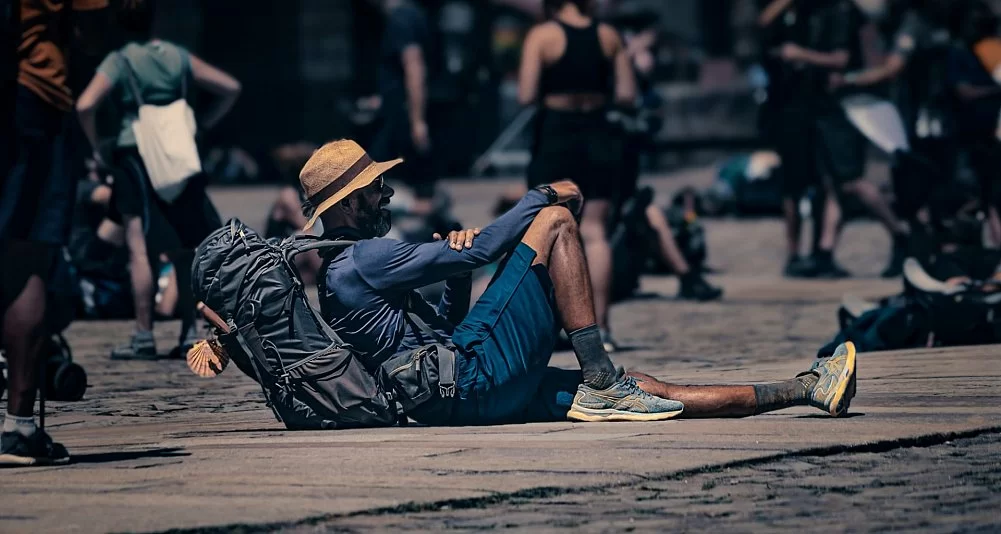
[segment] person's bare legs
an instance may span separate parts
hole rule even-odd
[[[152,312],[154,296],[154,282],[141,218],[134,216],[125,216],[126,242],[129,252],[129,264],[135,314],[136,318],[136,327],[137,331],[152,332],[153,320]]]
[[[799,212],[798,199],[789,197],[783,198],[783,212],[785,225],[787,246],[788,258],[792,260],[798,257],[800,252],[800,241],[802,224],[802,220]]]
[[[991,243],[996,248],[1001,247],[1001,216],[997,207],[993,206],[989,206],[987,212],[988,214],[987,221]]]
[[[155,288],[155,282],[145,239],[142,220],[136,216],[124,216],[126,246],[129,251],[129,265],[136,325],[135,331],[126,345],[114,348],[111,353],[112,359],[128,360],[133,359],[156,359],[157,354],[152,330]]]
[[[580,225],[580,234],[584,244],[584,250],[587,261],[587,269],[590,274],[596,322],[600,329],[609,331],[608,313],[611,299],[612,277],[612,254],[610,245],[607,238],[606,228],[611,210],[611,204],[609,200],[599,199],[586,201]]]
[[[678,294],[679,298],[703,301],[713,300],[722,296],[722,290],[709,284],[703,278],[701,272],[693,271],[678,247],[668,221],[662,210],[653,204],[646,208],[645,214],[647,222],[657,235],[658,249],[661,258],[679,278],[680,286]]]
[[[587,262],[582,248],[578,226],[569,210],[561,206],[542,208],[520,241],[533,249],[537,255],[533,263],[546,265],[553,283],[556,306],[564,327],[572,343],[583,373],[585,384],[598,389],[604,389],[614,382],[616,370],[602,344],[596,323],[595,309]]]
[[[646,208],[646,216],[648,223],[657,235],[660,253],[662,259],[672,270],[676,274],[680,276],[687,274],[691,269],[677,245],[667,219],[661,209],[655,205],[651,205]]]
[[[823,211],[820,219],[821,229],[819,241],[817,245],[818,250],[827,252],[833,254],[833,251],[836,247],[841,225],[842,210],[835,194],[828,192],[825,196],[823,204]]]
[[[907,227],[894,213],[875,185],[862,178],[842,184],[841,188],[843,193],[855,196],[861,201],[868,211],[880,221],[893,237],[907,233]]]
[[[680,385],[666,383],[646,374],[637,372],[628,372],[628,376],[636,378],[642,390],[657,396],[681,402],[686,406],[682,417],[693,418],[710,418],[743,417],[796,406],[808,405],[810,389],[817,383],[817,377],[811,373],[782,382],[756,385]]]
[[[37,387],[37,372],[40,362],[42,345],[44,340],[45,288],[43,280],[38,275],[33,275],[28,280],[20,294],[7,309],[3,316],[3,341],[8,367],[8,391],[7,414],[19,417],[33,417],[34,407]]]

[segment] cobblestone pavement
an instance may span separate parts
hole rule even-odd
[[[641,481],[610,489],[521,499],[469,509],[442,509],[435,511],[350,517],[298,528],[296,532],[332,531],[553,530],[584,532],[629,531],[646,532],[683,531],[739,532],[783,529],[807,532],[903,531],[910,532],[997,532],[1001,525],[1001,434],[994,433],[923,447],[899,448],[887,451],[846,453],[827,456],[794,456],[780,460],[660,480]]]

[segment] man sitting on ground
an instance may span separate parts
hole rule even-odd
[[[851,343],[841,347],[833,357],[817,361],[810,370],[784,382],[751,386],[675,386],[638,373],[627,374],[615,367],[603,347],[595,321],[590,284],[575,215],[583,201],[578,187],[568,180],[530,190],[517,205],[486,228],[452,232],[435,243],[410,243],[384,238],[392,226],[387,208],[394,191],[383,183],[383,173],[403,160],[375,163],[355,141],[339,140],[325,145],[307,162],[300,175],[310,219],[307,228],[321,218],[328,238],[358,240],[336,256],[327,258],[320,293],[322,314],[342,339],[368,358],[365,365],[373,370],[396,353],[421,346],[421,334],[409,325],[408,308],[456,346],[456,391],[448,422],[457,425],[566,420],[589,421],[646,421],[666,419],[684,413],[689,416],[745,416],[798,405],[811,405],[837,416],[845,413],[855,392],[855,352]],[[480,300],[469,310],[470,272],[507,254],[507,259]],[[565,328],[582,370],[574,371],[547,367],[559,327]],[[414,289],[443,280],[448,284],[437,310],[422,300],[407,306]]]

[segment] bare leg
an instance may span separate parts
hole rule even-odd
[[[152,312],[154,293],[154,282],[146,245],[141,218],[133,216],[125,216],[126,240],[130,255],[129,263],[136,319],[136,326],[138,331],[148,332],[152,330]]]
[[[992,246],[997,247],[1001,247],[1001,216],[997,207],[991,206],[987,209],[988,215],[987,221],[989,230],[989,234]]]
[[[592,292],[586,261],[580,242],[577,225],[568,209],[561,207],[549,207],[541,210],[527,230],[522,241],[536,252],[537,256],[534,263],[546,265],[553,281],[556,305],[562,319],[564,328],[568,332],[596,324]]]
[[[680,251],[674,238],[668,222],[661,209],[653,205],[649,205],[646,210],[646,215],[648,223],[656,232],[662,260],[672,269],[674,273],[680,276],[686,274],[691,270],[689,265]]]
[[[839,235],[842,212],[837,197],[834,193],[832,188],[826,188],[822,217],[818,219],[821,225],[821,229],[819,241],[817,245],[818,250],[828,252],[833,251],[836,246]]]
[[[606,227],[612,204],[606,200],[592,200],[585,203],[580,229],[580,233],[583,240],[593,294],[596,323],[602,330],[608,330],[608,312],[611,298],[612,276],[612,257],[611,248],[606,235]]]
[[[807,405],[809,392],[817,379],[815,375],[810,374],[782,382],[762,385],[686,386],[665,383],[651,376],[636,372],[629,372],[628,375],[636,379],[641,389],[655,396],[682,402],[686,408],[681,417],[703,418],[743,417],[796,406]]]
[[[571,213],[565,207],[548,207],[541,210],[527,230],[522,242],[538,253],[534,263],[547,266],[553,282],[556,306],[581,368],[585,384],[596,389],[605,389],[615,382],[616,370],[604,348],[596,322],[593,296],[584,253],[582,248],[578,227]]]
[[[784,216],[786,233],[788,256],[791,259],[796,258],[800,252],[800,240],[802,221],[799,213],[798,202],[796,198],[783,198],[783,212]]]
[[[863,179],[858,179],[841,185],[843,193],[856,196],[866,207],[870,213],[877,217],[892,235],[896,236],[906,233],[907,228],[895,215],[888,204],[874,184]]]
[[[37,371],[41,356],[40,351],[44,339],[45,293],[45,284],[39,276],[33,275],[28,280],[20,294],[9,307],[3,317],[3,337],[8,365],[8,398],[7,413],[20,417],[32,417],[37,387]]]

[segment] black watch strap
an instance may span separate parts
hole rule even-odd
[[[546,195],[549,204],[553,205],[557,204],[559,200],[559,196],[555,189],[549,185],[541,185],[534,188],[542,192]]]

